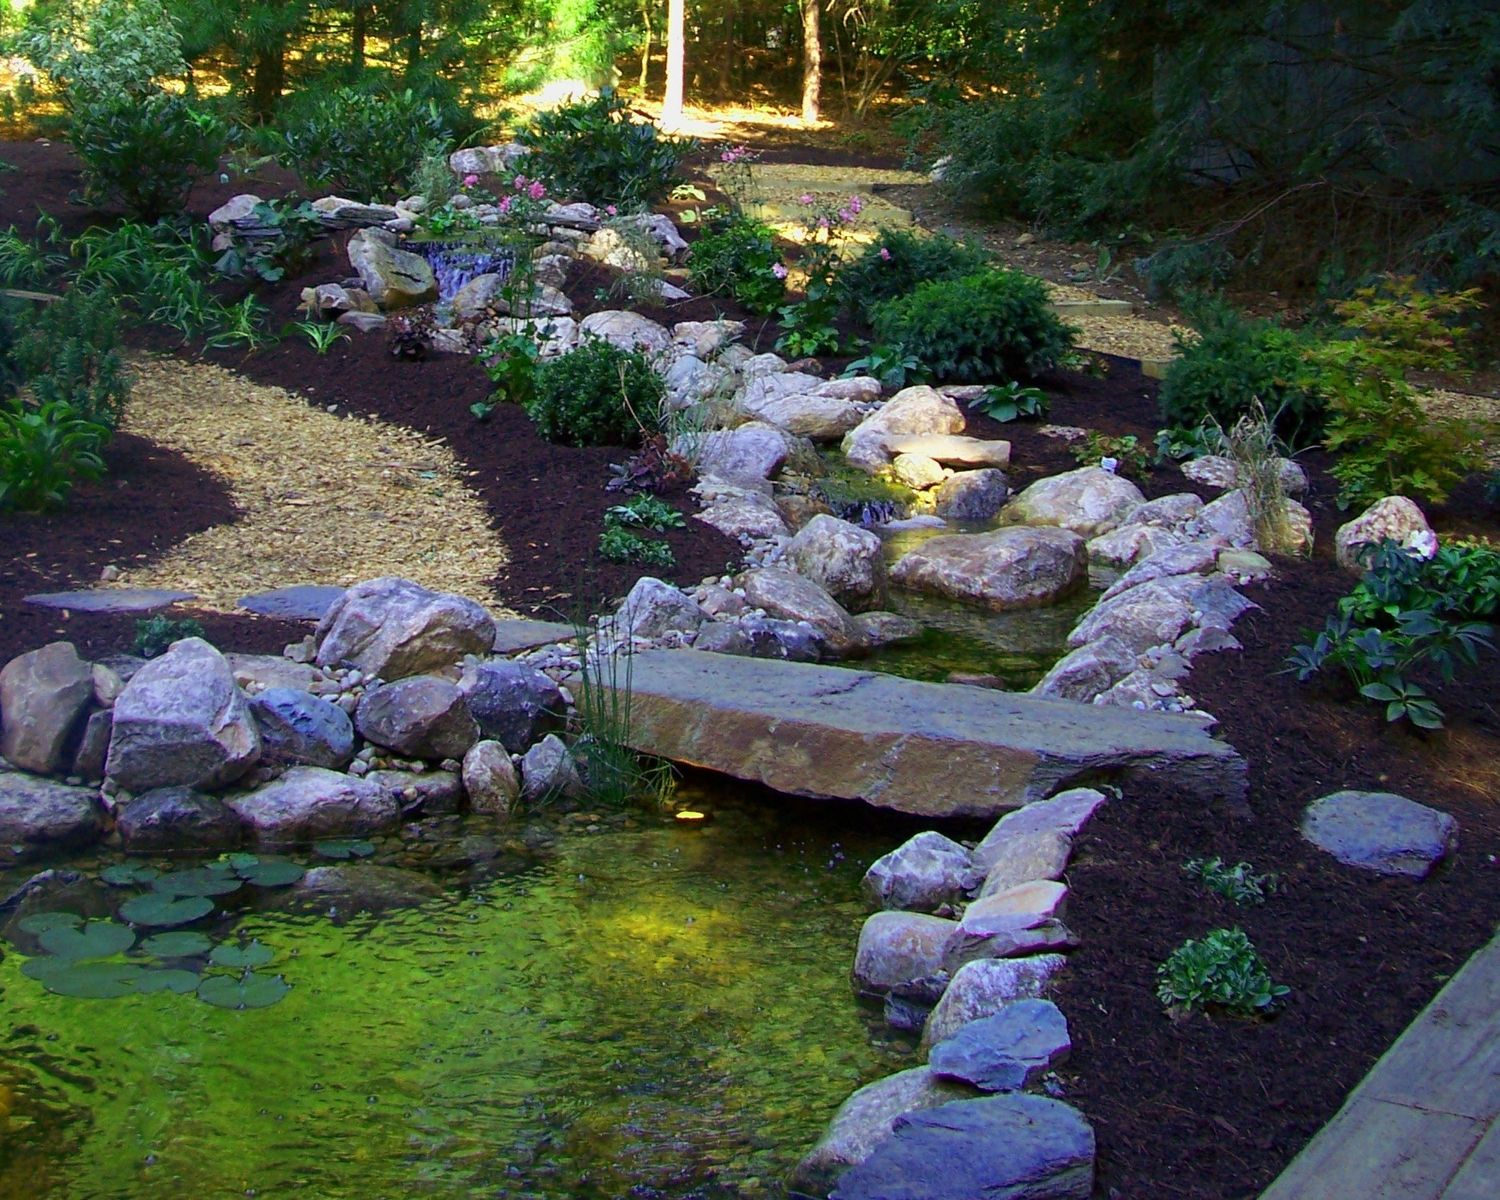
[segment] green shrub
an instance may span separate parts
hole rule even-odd
[[[60,300],[40,308],[15,346],[14,356],[21,375],[28,380],[34,401],[42,407],[57,401],[69,405],[80,418],[112,429],[117,422],[130,391],[120,352],[119,311],[113,296],[103,290],[90,291],[74,286]]]
[[[608,525],[600,536],[598,545],[600,554],[613,562],[628,563],[668,570],[675,565],[675,557],[669,545],[665,543],[645,538],[641,534],[617,524]]]
[[[696,148],[694,140],[664,138],[653,124],[633,121],[625,105],[613,90],[605,88],[598,96],[539,113],[529,126],[519,132],[516,139],[532,151],[528,170],[543,179],[558,197],[586,201],[597,205],[644,206],[656,202],[672,188],[681,160]]]
[[[661,379],[643,354],[621,349],[602,339],[587,339],[573,351],[538,367],[535,394],[523,404],[541,436],[549,441],[578,446],[608,445],[631,446],[660,428],[665,390]]]
[[[121,94],[100,97],[74,107],[70,140],[83,165],[84,193],[91,203],[118,205],[135,218],[150,219],[181,212],[194,181],[214,170],[227,143],[227,129],[215,115],[172,93],[154,92],[142,97]]]
[[[76,479],[100,478],[105,468],[100,451],[109,438],[110,428],[82,417],[72,406],[59,400],[36,407],[13,401],[0,402],[0,510],[38,511],[63,505]]]
[[[1311,445],[1321,434],[1325,405],[1320,372],[1305,360],[1315,340],[1307,333],[1286,329],[1270,321],[1246,318],[1220,305],[1205,312],[1194,336],[1177,338],[1179,352],[1160,387],[1159,404],[1166,425],[1184,429],[1216,424],[1227,429],[1249,413],[1257,399],[1271,418],[1278,438],[1295,450]]]
[[[959,242],[944,235],[920,236],[909,231],[882,228],[874,241],[858,256],[841,265],[837,272],[836,280],[843,304],[867,320],[878,303],[910,294],[924,282],[961,278],[986,269],[989,264],[988,256],[980,247]]]
[[[450,137],[440,104],[408,90],[385,95],[353,88],[339,88],[291,106],[267,141],[281,163],[296,171],[306,185],[319,191],[331,191],[355,200],[373,202],[396,198],[419,168],[433,141]]]
[[[782,265],[770,227],[754,219],[738,217],[719,228],[705,232],[694,244],[689,265],[689,284],[697,294],[729,294],[753,312],[765,314],[774,313],[785,299],[785,267],[778,276],[776,269]]]
[[[1274,984],[1263,962],[1245,933],[1238,929],[1215,929],[1200,941],[1188,940],[1178,947],[1158,969],[1158,998],[1167,1006],[1188,1009],[1215,1009],[1250,1016],[1269,1011],[1290,989]]]
[[[205,631],[198,621],[190,618],[176,619],[157,614],[149,618],[137,620],[131,653],[142,658],[148,659],[158,657],[168,649],[175,641],[191,637],[203,637]]]
[[[988,270],[957,279],[924,283],[908,296],[883,302],[874,309],[873,326],[878,341],[902,345],[919,357],[925,370],[938,381],[976,382],[1031,377],[1052,368],[1072,344],[1073,331],[1055,316],[1045,284],[1035,277],[1007,270]]]

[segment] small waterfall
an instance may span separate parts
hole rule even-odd
[[[468,282],[482,274],[498,274],[502,279],[508,277],[515,263],[516,251],[513,247],[487,248],[481,244],[465,241],[424,241],[401,242],[399,248],[418,255],[426,260],[432,268],[439,290],[439,302],[448,302]]]

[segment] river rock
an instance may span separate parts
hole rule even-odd
[[[891,570],[892,582],[912,590],[974,604],[995,611],[1040,607],[1062,597],[1082,584],[1087,576],[1083,538],[1066,530],[1046,527],[1012,527],[979,534],[938,535],[904,555]]]
[[[1136,484],[1100,467],[1085,467],[1040,480],[1028,486],[1009,503],[1001,516],[1006,524],[1062,527],[1089,539],[1104,534],[1124,523],[1129,514],[1145,500]]]
[[[124,805],[117,814],[117,830],[126,854],[152,855],[177,852],[220,851],[234,849],[242,840],[243,828],[239,815],[221,800],[186,787],[169,787],[141,793]]]
[[[1045,954],[1026,958],[1008,959],[981,959],[966,964],[957,971],[931,1014],[923,1031],[919,1051],[923,1054],[970,1022],[993,1015],[1017,1000],[1040,997],[1053,977],[1066,966],[1067,958],[1058,954]]]
[[[1397,794],[1348,790],[1327,795],[1307,806],[1301,825],[1302,837],[1347,865],[1377,873],[1423,879],[1457,847],[1458,822],[1450,815]]]
[[[99,838],[104,828],[105,814],[97,789],[72,787],[19,772],[0,771],[0,866],[9,861],[24,861],[35,856],[90,844]]]
[[[438,287],[431,267],[425,259],[414,253],[397,249],[388,234],[362,228],[352,235],[348,244],[348,259],[359,277],[364,289],[381,308],[389,310],[421,304],[438,298]]]
[[[617,611],[614,620],[616,636],[622,639],[635,638],[657,639],[670,632],[694,633],[708,618],[708,614],[686,593],[658,578],[642,576],[635,583]]]
[[[529,150],[517,142],[479,147],[469,147],[454,151],[449,155],[449,169],[457,176],[495,174],[506,174],[529,155]]]
[[[1105,794],[1093,788],[1081,787],[1063,791],[1048,799],[1028,804],[1004,815],[974,849],[973,856],[977,868],[988,873],[998,860],[1002,847],[1013,837],[1039,832],[1055,832],[1070,838],[1076,837],[1105,802]]]
[[[456,684],[434,676],[414,676],[372,689],[361,698],[355,714],[355,727],[368,741],[406,756],[433,760],[460,759],[480,737],[479,727],[469,712],[463,693]]]
[[[841,448],[850,463],[871,472],[890,464],[892,457],[885,440],[892,435],[913,434],[944,434],[961,433],[966,423],[958,403],[927,385],[904,388],[844,437]]]
[[[941,969],[944,950],[957,927],[954,921],[929,915],[897,911],[881,911],[870,916],[861,928],[852,975],[855,990],[865,994],[879,995],[898,985],[932,975]]]
[[[1054,880],[1060,878],[1066,868],[1072,849],[1072,837],[1058,830],[1037,830],[1010,835],[991,849],[990,866],[978,893],[978,898],[983,899],[1035,880]]]
[[[943,967],[950,972],[977,958],[1013,958],[1070,949],[1077,945],[1077,939],[1062,922],[1068,891],[1064,885],[1051,880],[1032,880],[975,901],[967,908],[945,951]]]
[[[328,838],[371,834],[398,822],[401,812],[394,798],[374,782],[314,766],[293,766],[279,778],[252,791],[227,794],[224,802],[238,815],[256,841],[265,844],[284,844]]]
[[[604,340],[621,349],[629,351],[640,351],[649,355],[664,352],[671,346],[672,336],[664,326],[639,314],[623,310],[607,310],[590,314],[579,323],[580,338],[593,337]]]
[[[784,430],[760,421],[753,421],[732,429],[680,434],[672,443],[673,452],[695,462],[700,473],[728,481],[763,481],[776,475],[794,449],[794,442]]]
[[[576,797],[584,792],[583,782],[573,757],[567,746],[555,735],[549,734],[526,752],[522,762],[522,798],[528,803],[534,805],[554,796]]]
[[[964,470],[944,480],[936,489],[936,515],[952,522],[981,523],[993,520],[1002,509],[1009,494],[1008,480],[1003,471],[996,469]]]
[[[919,639],[926,629],[920,622],[897,613],[878,610],[854,614],[854,620],[867,646],[873,650],[887,645]]]
[[[885,448],[892,455],[907,453],[923,456],[946,466],[965,468],[997,468],[1002,470],[1009,466],[1011,454],[1011,443],[1003,440],[985,440],[950,434],[892,434],[885,438]]]
[[[323,668],[349,662],[367,675],[390,681],[459,663],[465,654],[487,654],[495,642],[495,621],[482,606],[461,596],[430,591],[413,582],[395,577],[381,577],[355,585],[336,601],[318,627],[316,661]]]
[[[421,772],[388,769],[371,771],[363,778],[381,789],[398,807],[403,817],[415,815],[429,816],[458,813],[463,805],[464,794],[462,780],[457,772],[442,770],[428,770]]]
[[[483,737],[499,742],[510,752],[520,753],[546,732],[561,727],[566,715],[566,705],[555,682],[543,672],[527,665],[504,659],[491,659],[466,665],[458,682],[458,687]]]
[[[756,568],[743,573],[736,580],[750,605],[763,609],[772,616],[794,621],[805,621],[817,631],[834,655],[845,656],[864,648],[861,635],[850,614],[816,583],[794,572],[781,568]]]
[[[1065,1060],[1072,1047],[1066,1021],[1059,1009],[1048,999],[1023,999],[1010,1004],[995,1015],[971,1022],[931,1049],[927,1062],[940,1077],[968,1083],[990,1093],[1022,1090]]]
[[[1183,587],[1164,580],[1153,580],[1134,587],[1098,604],[1081,620],[1068,637],[1069,646],[1079,646],[1111,637],[1139,655],[1156,645],[1171,644],[1192,622],[1193,606]]]
[[[916,835],[896,849],[876,860],[864,876],[862,888],[867,900],[879,908],[929,912],[956,901],[975,884],[976,878],[968,850],[958,843],[935,831],[926,831]]]
[[[924,491],[937,487],[946,477],[943,468],[933,460],[919,455],[903,453],[895,455],[889,467],[890,477],[898,484],[916,491]]]
[[[957,1101],[904,1115],[895,1120],[892,1137],[877,1146],[865,1161],[843,1174],[829,1200],[974,1200],[980,1196],[1012,1200],[1087,1200],[1093,1189],[1095,1141],[1091,1127],[1076,1109],[1048,1097],[1020,1093]]]
[[[282,688],[308,692],[328,681],[325,673],[312,665],[295,662],[280,655],[244,654],[231,652],[224,655],[237,684],[250,695],[271,688]]]
[[[505,745],[493,740],[482,740],[469,749],[462,762],[462,781],[472,812],[504,819],[510,815],[520,797],[520,781]]]
[[[165,654],[147,663],[131,679],[116,702],[106,776],[122,788],[135,792],[178,785],[210,789],[225,786],[246,773],[258,760],[262,749],[259,734],[247,703],[221,653],[201,638],[187,638],[174,643]]]
[[[842,1173],[865,1160],[877,1146],[891,1137],[895,1120],[906,1113],[931,1108],[958,1099],[974,1097],[973,1089],[959,1082],[938,1077],[929,1067],[921,1066],[884,1077],[857,1090],[840,1106],[820,1140],[795,1168],[789,1182],[794,1189],[812,1195],[826,1196]]]
[[[813,517],[793,538],[785,550],[787,559],[801,575],[811,580],[851,612],[876,608],[884,601],[885,579],[882,542],[877,535],[852,523],[827,514],[820,514]]]
[[[1130,512],[1126,526],[1150,526],[1177,531],[1184,530],[1198,515],[1204,506],[1204,501],[1196,493],[1185,492],[1169,494],[1146,502]]]
[[[1184,542],[1184,535],[1170,528],[1131,522],[1087,541],[1086,550],[1089,561],[1109,568],[1124,569],[1143,559]]]
[[[1361,558],[1363,550],[1386,539],[1392,540],[1405,547],[1411,547],[1417,540],[1433,535],[1430,526],[1419,506],[1405,496],[1386,496],[1375,502],[1357,517],[1339,527],[1335,535],[1336,557],[1339,565],[1350,571],[1362,572],[1364,568]]]
[[[98,783],[103,780],[113,728],[113,710],[109,708],[96,709],[87,717],[68,773],[90,783]]]
[[[709,362],[745,331],[745,322],[724,319],[713,321],[686,321],[675,324],[672,328],[673,344],[687,349],[698,358]]]
[[[1087,703],[1136,669],[1140,660],[1137,652],[1117,637],[1105,635],[1072,650],[1055,664],[1031,690],[1034,694]]]
[[[1099,600],[1106,601],[1138,585],[1155,579],[1187,575],[1206,575],[1216,570],[1219,554],[1218,549],[1208,543],[1190,542],[1165,548],[1155,552],[1137,562],[1103,592]]]
[[[334,703],[304,691],[272,686],[252,698],[249,706],[260,732],[262,744],[262,761],[271,764],[303,764],[341,770],[352,760],[354,753],[354,729],[348,715]]]
[[[53,774],[66,766],[66,755],[93,698],[94,688],[91,665],[79,658],[73,644],[61,640],[13,658],[0,671],[0,755],[15,766],[42,774]]]

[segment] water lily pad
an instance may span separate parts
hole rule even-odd
[[[222,944],[214,948],[210,956],[210,961],[215,965],[234,968],[253,968],[265,965],[273,959],[275,953],[272,948],[255,939],[248,943],[238,945]]]
[[[204,896],[177,897],[161,892],[151,892],[133,898],[121,906],[119,912],[122,917],[133,924],[151,926],[171,926],[189,923],[213,911],[214,903]]]
[[[172,931],[149,936],[141,942],[141,949],[157,957],[170,958],[195,956],[206,953],[213,947],[213,942],[204,934],[194,931]]]
[[[176,968],[153,968],[139,970],[132,980],[135,990],[143,994],[150,994],[166,991],[181,995],[194,992],[200,984],[200,976],[194,972]]]
[[[305,868],[286,860],[262,860],[253,866],[238,869],[241,877],[251,884],[264,887],[282,886],[297,882],[305,873]]]
[[[131,947],[136,939],[133,931],[111,921],[91,921],[76,929],[61,927],[52,928],[40,934],[38,940],[45,950],[63,960],[76,960],[105,958],[121,953]]]
[[[113,886],[130,886],[152,882],[160,873],[156,868],[144,865],[124,863],[112,865],[101,871],[100,876],[102,881]]]
[[[40,982],[49,992],[70,997],[93,999],[109,999],[128,995],[135,991],[140,968],[130,964],[116,963],[82,962],[56,958],[38,957],[27,961],[22,967],[22,973]]]
[[[66,928],[77,928],[84,922],[81,915],[69,912],[41,912],[27,915],[18,921],[18,928],[23,932],[34,935],[39,935],[53,929]]]
[[[215,1006],[232,1009],[247,1009],[267,1007],[282,999],[291,989],[280,976],[261,975],[248,971],[243,977],[220,975],[205,978],[196,991],[200,999]]]
[[[367,839],[349,839],[327,839],[313,843],[313,850],[322,857],[339,860],[367,857],[375,853],[375,844]]]
[[[256,866],[261,860],[257,855],[245,852],[234,852],[222,856],[213,865],[217,867],[221,865],[228,869],[238,872],[250,867]]]
[[[176,871],[159,877],[152,882],[153,889],[164,894],[179,896],[215,896],[229,894],[242,886],[242,880],[231,873],[232,868],[221,869],[199,868]]]

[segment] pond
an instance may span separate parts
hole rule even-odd
[[[847,977],[863,907],[857,887],[865,866],[911,831],[883,815],[691,783],[679,797],[713,812],[703,827],[687,829],[663,816],[574,813],[506,831],[451,817],[440,831],[408,829],[377,844],[373,863],[427,864],[417,884],[441,889],[436,899],[383,914],[277,910],[290,889],[263,889],[256,903],[189,926],[232,941],[254,938],[275,953],[259,973],[284,976],[291,990],[273,1006],[236,1012],[171,991],[99,1001],[52,994],[21,970],[35,949],[10,916],[0,969],[0,1198],[232,1197],[721,1197],[783,1194],[779,1183],[853,1088],[909,1063],[909,1047],[889,1042],[853,999]],[[98,859],[69,864],[86,876],[68,894],[92,917],[137,889],[106,888]],[[9,894],[30,872],[0,871],[0,898]]]

